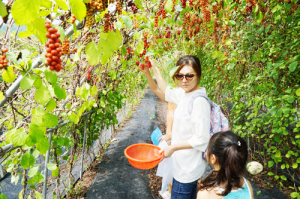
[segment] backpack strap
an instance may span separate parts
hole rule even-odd
[[[202,97],[206,99],[210,104],[211,105],[213,105],[213,102],[208,98],[206,94],[200,92],[196,92],[198,93],[194,94],[190,100],[188,108],[188,112],[190,116],[192,113],[193,108],[193,104],[194,100],[198,97]]]

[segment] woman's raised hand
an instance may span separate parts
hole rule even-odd
[[[146,74],[150,74],[150,71],[148,67],[146,66],[142,66],[138,68],[139,71],[140,69],[140,71],[145,73]]]

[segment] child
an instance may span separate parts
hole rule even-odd
[[[197,195],[197,199],[207,199],[205,198],[214,199],[235,199],[233,198],[252,199],[253,197],[253,193],[251,185],[248,180],[243,177],[245,173],[246,169],[246,163],[248,154],[247,147],[245,140],[231,131],[227,131],[214,134],[211,138],[209,142],[207,153],[207,158],[208,162],[215,168],[205,179],[200,180],[199,191]]]

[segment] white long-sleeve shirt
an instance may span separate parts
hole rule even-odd
[[[190,149],[184,149],[175,151],[172,156],[173,158],[173,175],[176,180],[182,183],[189,183],[194,181],[200,178],[203,174],[205,170],[206,162],[202,157],[202,153],[206,150],[210,137],[209,130],[210,132],[210,112],[211,108],[209,103],[206,99],[202,97],[198,97],[194,100],[193,105],[193,110],[190,116],[188,112],[188,107],[191,97],[197,92],[206,93],[205,87],[186,94],[182,88],[173,88],[167,87],[165,95],[165,100],[171,102],[177,105],[177,109],[175,110],[172,131],[172,145],[180,143],[187,141],[194,148]]]

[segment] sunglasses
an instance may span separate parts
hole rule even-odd
[[[192,80],[194,78],[195,74],[188,74],[184,75],[176,74],[175,76],[177,80],[183,80],[184,78],[188,81]]]

